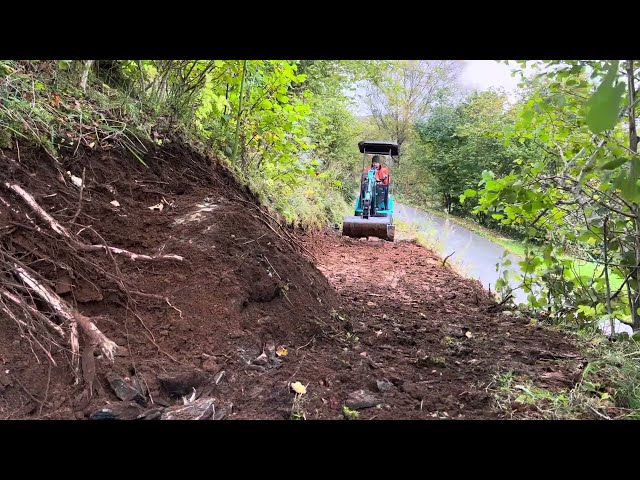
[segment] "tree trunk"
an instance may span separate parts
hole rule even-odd
[[[138,65],[140,73],[140,87],[141,89],[140,98],[143,98],[145,93],[145,89],[146,85],[145,84],[145,78],[143,65],[142,60],[138,60]]]
[[[604,222],[603,235],[604,233],[604,271],[606,287],[606,303],[607,313],[609,317],[610,327],[610,334],[612,337],[615,333],[615,324],[614,320],[612,316],[611,297],[611,293],[609,276],[608,271],[609,267],[608,262],[608,217],[605,217]]]
[[[90,70],[94,62],[94,60],[85,60],[84,65],[83,71],[81,77],[80,83],[79,85],[83,92],[86,92],[87,83]]]
[[[635,157],[630,163],[630,177],[637,180],[639,172],[636,171],[638,139],[637,135],[635,116],[635,105],[634,64],[634,60],[627,60],[627,70],[629,105],[628,117],[629,147]],[[638,313],[638,307],[640,307],[640,290],[638,270],[638,266],[640,266],[640,207],[637,202],[632,204],[632,211],[635,216],[634,220],[635,226],[635,255],[636,259],[635,266],[635,273],[633,277],[635,282],[635,288],[631,299],[631,310],[634,330],[640,330],[640,316]]]
[[[247,67],[247,60],[244,60],[241,80],[240,87],[238,112],[236,118],[236,128],[235,137],[232,154],[232,163],[236,161],[238,150],[238,145],[240,133],[240,123],[243,107],[243,93],[246,73]]]

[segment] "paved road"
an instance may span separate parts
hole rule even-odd
[[[495,283],[501,273],[496,271],[496,263],[501,262],[504,252],[504,248],[484,238],[464,227],[442,218],[408,206],[396,203],[394,217],[406,223],[410,223],[417,227],[428,239],[434,250],[443,257],[455,252],[450,258],[459,272],[467,277],[478,279],[486,289],[494,290]],[[510,253],[507,257],[512,261],[511,265],[505,268],[509,273],[510,283],[514,288],[518,283],[512,280],[513,276],[522,274],[518,264],[521,258]],[[527,303],[527,294],[520,289],[513,292],[516,303]],[[616,332],[626,331],[631,334],[633,330],[627,325],[616,322]],[[609,329],[608,322],[602,327],[606,334]]]
[[[468,277],[478,279],[485,288],[493,290],[499,274],[496,270],[496,263],[501,262],[505,249],[487,239],[482,237],[466,228],[450,222],[445,219],[408,206],[396,204],[395,218],[418,227],[422,233],[427,236],[431,245],[443,257],[455,252],[450,258],[461,273]],[[521,274],[518,262],[522,259],[510,254],[506,257],[511,260],[512,264],[504,269],[510,271],[510,276]],[[526,294],[519,289],[513,293],[516,301],[526,303]],[[517,286],[513,279],[511,285]]]

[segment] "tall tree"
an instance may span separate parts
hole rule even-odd
[[[440,60],[417,60],[392,62],[381,77],[368,82],[364,100],[379,127],[401,145],[410,138],[414,124],[425,117],[436,102],[454,91],[456,86],[456,81],[461,69],[462,63],[458,61]]]

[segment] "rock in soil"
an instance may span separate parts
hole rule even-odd
[[[444,357],[432,356],[427,356],[418,359],[416,363],[418,367],[432,368],[435,367],[446,367],[446,360]]]
[[[212,357],[207,359],[203,362],[202,367],[205,371],[211,373],[211,374],[215,374],[219,372],[221,368],[221,366],[216,362],[215,358]]]
[[[359,390],[349,394],[348,398],[345,405],[351,409],[355,410],[373,407],[383,402],[377,398],[370,392],[363,390]]]
[[[268,364],[269,363],[269,359],[266,354],[266,353],[262,352],[258,357],[253,360],[253,364],[263,366]]]
[[[228,416],[232,413],[233,404],[232,403],[228,403],[228,404],[218,410],[216,410],[214,416],[213,420],[221,420]]]
[[[382,379],[384,380],[377,380],[376,383],[378,391],[383,392],[387,391],[393,388],[394,384],[390,381],[386,379]]]
[[[214,399],[210,398],[201,398],[187,405],[170,407],[162,413],[161,420],[208,420],[212,418],[214,409]]]
[[[106,379],[118,398],[123,401],[126,402],[134,401],[141,404],[145,404],[146,400],[143,394],[137,389],[128,383],[120,376],[112,372],[111,372],[106,375]]]
[[[167,375],[165,374],[158,375],[158,380],[163,389],[170,395],[175,396],[183,396],[192,393],[194,388],[198,388],[206,379],[204,372],[195,369],[190,371],[174,374]]]
[[[115,354],[116,357],[127,357],[129,356],[129,352],[127,348],[123,346],[118,346],[118,347]]]
[[[132,420],[138,418],[143,412],[143,408],[135,402],[130,402],[122,403],[109,404],[93,413],[89,418],[92,420]]]
[[[5,390],[7,388],[11,386],[12,386],[12,382],[11,377],[7,374],[3,372],[0,372],[0,394],[2,394]]]
[[[159,420],[161,417],[163,409],[159,408],[154,408],[144,412],[137,417],[137,419],[150,420]]]

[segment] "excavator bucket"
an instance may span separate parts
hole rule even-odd
[[[356,238],[375,237],[390,241],[394,241],[395,227],[391,222],[390,216],[385,216],[364,218],[360,216],[350,216],[344,218],[342,233],[345,236]]]

